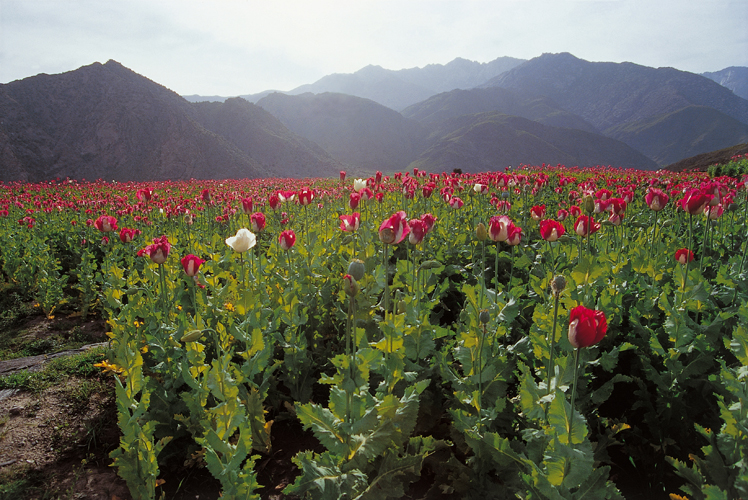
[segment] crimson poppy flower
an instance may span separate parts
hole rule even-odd
[[[349,198],[349,200],[348,205],[351,210],[355,210],[358,207],[361,197],[360,193],[356,192],[351,192]]]
[[[340,173],[340,181],[345,181],[346,177],[346,171],[341,170]]]
[[[449,206],[454,209],[458,209],[462,207],[464,203],[463,202],[460,198],[455,196],[456,197],[451,197],[448,201]]]
[[[358,230],[360,226],[360,214],[357,212],[350,215],[344,215],[338,216],[341,222],[340,229],[345,232],[354,232]]]
[[[410,230],[408,238],[410,243],[414,245],[420,244],[423,240],[429,229],[426,223],[421,219],[414,219],[408,222]]]
[[[285,230],[280,233],[279,239],[279,243],[282,249],[287,251],[295,244],[296,240],[296,236],[293,230]]]
[[[252,229],[252,231],[256,233],[261,231],[265,228],[266,224],[266,218],[263,212],[256,212],[250,216],[250,222]]]
[[[429,213],[426,213],[422,215],[420,219],[425,223],[427,232],[431,230],[435,224],[436,218],[433,214]]]
[[[546,211],[546,207],[544,204],[542,205],[533,206],[530,211],[530,216],[535,220],[541,220],[544,215]]]
[[[552,242],[557,241],[560,237],[564,235],[565,229],[561,223],[555,220],[548,219],[540,221],[539,226],[540,233],[542,238],[547,241]]]
[[[675,259],[679,264],[684,265],[693,261],[694,257],[693,252],[686,248],[682,248],[675,251]]]
[[[163,264],[167,259],[171,246],[166,235],[163,236],[153,239],[154,243],[138,251],[137,255],[140,256],[147,255],[155,264]]]
[[[111,232],[117,230],[117,220],[114,216],[102,215],[94,222],[94,226],[101,232]]]
[[[574,229],[577,234],[582,237],[586,237],[596,232],[601,228],[601,224],[595,221],[592,217],[585,215],[580,215],[574,225]]]
[[[660,189],[650,187],[645,197],[645,201],[648,207],[652,210],[657,212],[664,209],[669,200],[669,196]]]
[[[492,241],[507,241],[509,235],[508,230],[512,224],[512,220],[506,215],[502,215],[500,216],[493,216],[489,221],[489,236]]]
[[[506,243],[511,246],[515,246],[521,244],[522,230],[520,227],[516,226],[512,222],[509,226],[507,230],[507,236]]]
[[[253,201],[251,197],[241,198],[242,210],[243,214],[249,214],[252,212],[253,208]]]
[[[137,229],[122,228],[119,235],[120,239],[122,243],[130,243],[135,236],[141,234],[141,231]]]
[[[386,244],[398,244],[402,242],[409,233],[410,229],[407,223],[407,217],[405,211],[398,211],[389,218],[383,221],[379,229],[379,237],[382,242]]]
[[[273,194],[268,197],[268,203],[272,210],[277,210],[280,208],[281,202],[279,195],[276,193]]]
[[[711,201],[711,195],[707,195],[698,189],[691,189],[684,194],[684,196],[680,201],[680,205],[685,211],[691,215],[696,215],[704,211],[704,207]]]
[[[300,190],[299,195],[299,202],[302,206],[306,206],[312,203],[315,196],[313,190],[307,187],[305,187]]]
[[[181,259],[181,263],[187,276],[194,277],[198,272],[200,265],[206,261],[192,254],[189,254]]]
[[[588,347],[601,341],[605,336],[607,329],[607,322],[603,311],[589,309],[580,305],[570,311],[568,338],[571,345],[576,348]]]

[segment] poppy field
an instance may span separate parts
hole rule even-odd
[[[115,377],[120,446],[110,456],[134,498],[161,498],[166,463],[207,468],[225,498],[267,498],[270,485],[258,483],[258,471],[273,452],[274,434],[296,428],[313,436],[314,445],[294,455],[295,480],[281,489],[283,497],[320,499],[453,498],[601,499],[606,498],[723,499],[748,498],[748,189],[742,178],[693,173],[554,167],[542,165],[479,174],[408,172],[352,179],[272,179],[122,183],[63,181],[0,184],[0,287],[24,290],[44,313],[105,317],[111,341],[107,359],[98,366]],[[748,156],[732,160],[748,167]]]

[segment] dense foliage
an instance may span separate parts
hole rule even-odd
[[[135,498],[155,498],[161,466],[171,459],[202,464],[220,481],[225,498],[258,498],[256,462],[272,452],[273,422],[294,418],[314,433],[320,447],[297,454],[298,477],[284,492],[306,498],[401,498],[421,476],[429,480],[428,498],[619,498],[628,491],[712,499],[748,497],[746,382],[748,359],[748,281],[746,277],[746,188],[737,178],[607,169],[580,170],[542,166],[474,175],[409,172],[363,179],[256,180],[110,184],[67,181],[0,184],[0,262],[3,283],[29,294],[47,314],[103,314],[110,325],[111,348],[102,368],[117,374],[117,401],[121,441],[112,458]]]

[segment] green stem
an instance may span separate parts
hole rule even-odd
[[[550,353],[549,355],[550,357],[548,369],[548,379],[547,383],[548,387],[548,393],[550,395],[552,378],[553,378],[555,370],[554,365],[555,338],[556,334],[557,322],[557,315],[558,311],[560,294],[554,294],[555,298],[552,334],[550,340],[549,347]]]
[[[572,440],[572,435],[574,418],[575,404],[576,391],[578,383],[579,354],[580,349],[576,347],[575,351],[574,364],[574,374],[573,376],[574,384],[572,388],[571,401],[571,417],[569,421],[569,438],[568,443],[571,447],[573,445]]]

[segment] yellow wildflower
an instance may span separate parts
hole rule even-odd
[[[114,363],[111,363],[107,360],[105,360],[100,363],[97,363],[92,366],[104,369],[103,370],[103,374],[109,373],[116,374],[120,374],[125,370]]]

